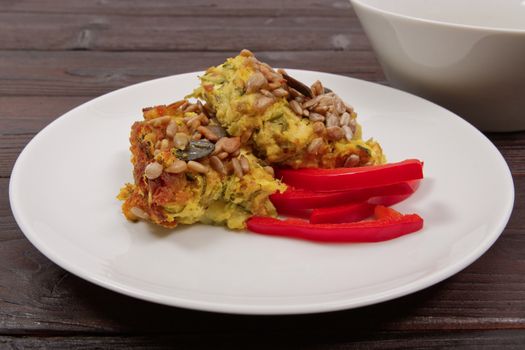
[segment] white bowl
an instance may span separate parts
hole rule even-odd
[[[373,47],[388,80],[394,86],[429,99],[455,112],[483,131],[513,131],[525,129],[525,0],[520,0],[350,0]]]

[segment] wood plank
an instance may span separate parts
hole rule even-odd
[[[0,178],[0,248],[2,243],[2,242],[17,239],[22,239],[23,236],[15,221],[10,208],[8,193],[8,179]],[[0,281],[0,291],[2,288],[2,284]]]
[[[346,50],[371,50],[370,45],[356,17],[266,17],[222,17],[216,16],[202,17],[139,16],[131,18],[127,16],[113,15],[41,14],[18,14],[0,13],[0,49],[15,50],[88,50],[127,51],[234,51],[246,48],[257,51]]]
[[[17,158],[20,153],[33,137],[34,133],[6,134],[2,132],[0,135],[0,178],[6,178],[10,176],[14,165]]]
[[[507,162],[513,174],[525,174],[525,132],[514,132],[512,133],[487,133],[486,135],[494,144],[502,154]]]
[[[234,0],[217,0],[213,1],[207,0],[158,0],[154,1],[144,0],[106,0],[102,1],[98,0],[18,0],[14,1],[0,1],[0,12],[19,13],[48,13],[71,14],[101,14],[106,15],[113,14],[135,16],[151,15],[164,16],[189,16],[193,17],[206,16],[233,16],[237,17],[256,16],[312,16],[316,17],[329,16],[341,16],[346,17],[352,15],[350,2],[346,0],[274,0],[256,1]]]
[[[37,132],[52,121],[61,115],[79,105],[93,98],[89,96],[72,97],[54,96],[21,97],[23,96],[7,97],[0,97],[0,134],[24,134]]]
[[[263,329],[259,334],[241,334],[237,333],[219,334],[213,334],[203,337],[195,334],[177,335],[138,335],[112,336],[38,337],[33,336],[25,337],[0,336],[0,345],[4,349],[10,350],[19,349],[91,349],[95,348],[128,349],[170,349],[181,347],[186,349],[233,348],[260,349],[354,349],[358,350],[381,349],[405,349],[409,348],[426,349],[494,349],[521,350],[525,341],[525,330],[511,330],[452,332],[443,333],[429,332],[383,332],[359,334],[352,332],[345,334],[324,335],[320,336],[317,331],[312,334],[297,331],[291,334],[273,333]]]
[[[63,52],[51,52],[33,51],[29,52],[9,51],[0,51],[0,96],[96,96],[135,83],[160,77],[181,73],[203,70],[210,66],[219,64],[227,58],[235,55],[239,52],[95,52],[85,51]],[[384,77],[380,67],[371,51],[336,51],[332,52],[320,51],[288,51],[286,52],[255,52],[260,59],[272,65],[284,67],[314,70],[336,73],[373,81],[383,81]]]
[[[350,334],[357,331],[400,330],[406,331],[499,329],[525,329],[525,231],[524,214],[525,192],[525,177],[517,177],[516,184],[518,205],[509,226],[491,249],[477,261],[460,273],[439,284],[409,296],[388,302],[359,309],[310,316],[306,315],[275,317],[236,316],[187,310],[158,305],[123,296],[91,284],[63,270],[43,256],[25,239],[11,216],[7,196],[8,179],[0,179],[0,334],[39,334],[134,333],[169,332],[173,334],[246,333],[256,334],[262,330],[285,333],[303,330],[314,331],[329,331],[333,334]]]

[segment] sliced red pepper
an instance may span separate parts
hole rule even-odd
[[[309,217],[310,223],[342,223],[359,221],[371,216],[374,211],[374,206],[382,206],[382,207],[394,205],[406,199],[418,188],[420,180],[410,182],[404,184],[408,187],[410,187],[411,191],[410,193],[395,195],[377,196],[370,198],[366,201],[341,205],[330,207],[313,209]],[[305,218],[306,210],[302,209],[305,213],[302,215],[294,215],[292,211],[290,216]],[[284,213],[285,216],[290,214]]]
[[[350,168],[322,169],[318,168],[292,169],[276,169],[276,177],[281,178],[283,182],[293,187],[322,192],[351,190],[384,186],[423,178],[423,163],[416,159],[410,159],[399,162],[381,165]]]
[[[374,208],[375,206],[366,202],[362,202],[358,203],[353,203],[340,206],[324,208],[314,209],[311,214],[309,220],[311,224],[332,223],[347,223],[359,221],[370,217],[374,212]]]
[[[410,181],[404,183],[411,188],[405,194],[395,194],[379,196],[375,196],[368,199],[367,202],[370,204],[386,206],[390,206],[398,203],[405,200],[409,197],[418,189],[420,184],[420,180],[416,180]]]
[[[413,214],[403,215],[390,208],[386,208],[381,206],[377,206],[374,212],[378,215],[378,219],[370,221],[364,221],[340,224],[312,224],[304,220],[294,219],[281,220],[268,217],[252,217],[247,222],[247,226],[249,230],[254,232],[268,235],[281,236],[323,242],[376,242],[388,240],[410,233],[420,230],[423,226],[423,220],[418,214]]]
[[[377,187],[344,191],[332,192],[317,192],[299,189],[288,188],[285,192],[272,194],[270,198],[279,213],[299,209],[305,209],[331,207],[343,204],[365,201],[373,197],[392,196],[392,200],[396,196],[405,196],[403,199],[412,194],[418,187],[420,180],[405,182],[395,184]],[[383,204],[378,198],[373,204]]]

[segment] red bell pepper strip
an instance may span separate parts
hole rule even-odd
[[[317,192],[299,189],[288,188],[284,193],[275,193],[270,196],[271,201],[279,212],[289,211],[288,208],[297,209],[305,209],[331,207],[343,204],[357,202],[365,201],[372,197],[395,196],[406,195],[405,199],[415,191],[419,184],[420,180],[405,182],[383,186],[370,188],[343,191],[333,192]],[[379,200],[376,204],[382,204]]]
[[[380,196],[375,196],[368,199],[367,202],[370,204],[386,206],[390,206],[398,203],[405,200],[413,194],[418,188],[420,184],[420,180],[416,180],[410,181],[404,183],[411,188],[405,194],[396,194]]]
[[[419,180],[403,183],[412,190],[409,193],[396,195],[391,195],[377,196],[370,198],[365,202],[360,202],[341,205],[330,207],[313,209],[309,217],[308,216],[310,223],[342,223],[359,221],[371,216],[374,211],[374,206],[390,206],[398,203],[406,199],[412,195],[419,186]],[[306,210],[303,209],[302,215],[295,215],[291,212],[290,216],[305,218]],[[285,216],[290,214],[284,213]]]
[[[269,235],[288,237],[321,242],[376,242],[388,240],[410,233],[420,230],[423,226],[423,220],[418,214],[413,214],[403,215],[390,208],[386,208],[378,205],[375,210],[376,220],[337,224],[311,224],[305,220],[295,219],[288,219],[283,221],[278,219],[267,217],[253,217],[247,220],[247,225],[248,229],[253,232]]]
[[[347,223],[359,221],[370,217],[374,212],[374,205],[364,202],[354,203],[334,207],[314,209],[311,214],[309,220],[311,224],[332,223],[332,224],[339,223]]]
[[[416,159],[410,159],[396,163],[392,163],[381,165],[347,168],[323,169],[316,168],[294,169],[276,169],[276,178],[281,178],[284,183],[293,187],[322,192],[351,190],[384,186],[423,178],[423,163]]]

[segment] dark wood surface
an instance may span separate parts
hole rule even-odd
[[[8,186],[12,167],[20,151],[39,130],[66,111],[94,97],[130,84],[172,74],[200,70],[222,61],[244,47],[254,50],[264,61],[277,66],[332,72],[387,84],[383,74],[355,15],[347,1],[281,1],[277,0],[255,1],[230,0],[226,1],[66,0],[0,0],[0,349],[34,348],[67,349],[115,348],[121,349],[208,348],[230,348],[237,345],[246,348],[373,349],[414,348],[523,349],[525,339],[525,133],[488,134],[509,163],[516,185],[516,203],[510,222],[501,237],[489,251],[468,268],[443,282],[410,296],[364,308],[323,314],[292,316],[241,316],[202,312],[167,307],[129,298],[93,285],[62,270],[36,250],[24,237],[14,220],[9,207]]]

